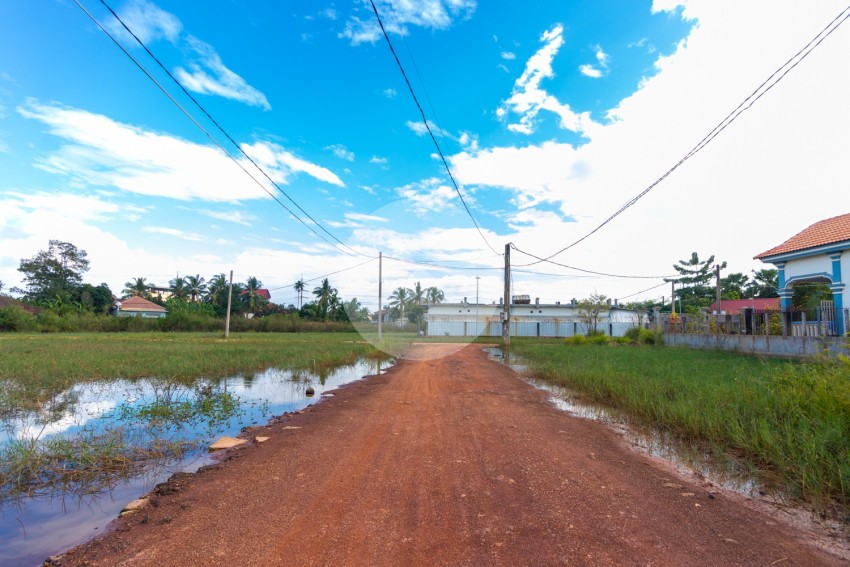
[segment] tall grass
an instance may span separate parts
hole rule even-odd
[[[584,345],[568,345],[563,342],[518,340],[511,349],[527,362],[536,376],[550,382],[567,385],[589,399],[626,411],[639,423],[655,426],[685,439],[743,456],[753,468],[769,473],[780,481],[791,496],[810,502],[820,510],[836,505],[846,510],[850,503],[850,359],[812,359],[805,362],[758,358],[732,353],[672,348]]]

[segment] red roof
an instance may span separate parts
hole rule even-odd
[[[144,311],[151,312],[164,312],[168,311],[164,307],[138,296],[134,296],[120,302],[120,310],[127,312],[140,312]]]
[[[850,212],[843,215],[820,221],[810,226],[781,244],[754,257],[755,259],[759,259],[786,253],[798,251],[844,241],[850,241]]]
[[[735,315],[739,314],[742,308],[750,307],[757,311],[780,310],[780,299],[777,297],[775,298],[746,299],[728,300],[721,300],[721,310],[731,315]],[[716,312],[716,302],[711,304],[710,312]]]
[[[261,288],[256,290],[257,295],[267,300],[270,300],[270,293],[268,289]],[[248,290],[243,290],[240,295],[246,295],[248,294]]]

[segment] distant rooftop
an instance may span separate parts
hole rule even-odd
[[[795,252],[826,245],[850,240],[850,213],[820,221],[810,226],[781,244],[754,257],[756,259],[761,259],[787,253]]]
[[[135,296],[120,302],[120,310],[127,312],[137,311],[156,312],[164,312],[168,311],[164,307],[140,297]]]

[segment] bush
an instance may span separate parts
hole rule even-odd
[[[32,315],[18,306],[12,306],[4,308],[0,308],[0,332],[5,331],[31,331],[36,330],[37,326],[36,318]]]
[[[636,344],[657,345],[663,345],[663,340],[662,335],[651,330],[638,327],[632,327],[626,331],[625,336],[631,341]]]
[[[595,334],[588,337],[588,343],[595,345],[608,345],[611,343],[611,339],[607,335],[603,334]]]
[[[583,335],[575,335],[567,339],[568,344],[578,345],[582,345],[587,343],[587,338]]]

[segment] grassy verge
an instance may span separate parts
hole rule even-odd
[[[731,353],[673,348],[636,347],[620,345],[568,345],[561,341],[532,341],[516,340],[511,350],[524,359],[538,378],[568,386],[587,398],[625,411],[639,423],[654,426],[689,440],[744,457],[753,468],[765,471],[779,479],[788,493],[823,510],[834,505],[846,510],[850,503],[850,360],[811,360],[803,362],[758,358]]]

